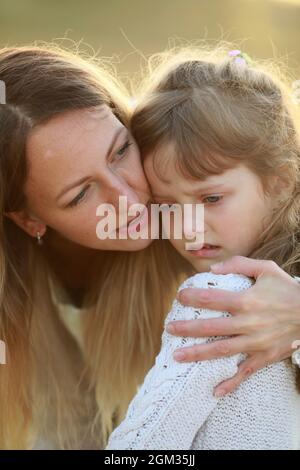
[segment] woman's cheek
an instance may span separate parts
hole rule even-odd
[[[74,208],[70,208],[70,212],[67,218],[64,219],[63,225],[66,225],[68,231],[71,236],[75,236],[76,238],[81,239],[81,234],[85,240],[86,237],[93,238],[97,239],[96,228],[99,218],[96,214],[97,208],[100,203],[98,199],[93,195],[89,195],[91,196],[89,201],[82,201],[78,206]]]
[[[179,252],[180,254],[185,255],[184,242],[184,240],[175,239],[171,237],[170,240],[171,245],[173,246],[175,250]]]

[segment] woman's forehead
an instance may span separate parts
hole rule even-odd
[[[98,133],[99,128],[103,128],[103,135],[112,128],[119,122],[108,107],[102,106],[100,107],[67,111],[54,117],[46,123],[36,126],[30,133],[28,139],[28,145],[29,149],[37,145],[40,150],[50,147],[58,150],[63,146],[71,141],[80,141],[80,136],[86,132],[92,132],[96,130]]]
[[[28,168],[28,176],[26,185],[29,190],[32,185],[36,188],[43,185],[54,187],[61,185],[61,181],[73,174],[77,176],[89,171],[97,158],[101,162],[101,155],[105,153],[113,135],[117,129],[124,127],[119,120],[115,117],[109,108],[102,106],[101,108],[70,111],[53,118],[45,124],[34,128],[28,138],[26,148]]]
[[[103,109],[90,110],[88,109],[71,111],[58,116],[52,119],[45,124],[38,126],[31,131],[27,141],[27,157],[31,163],[43,163],[51,159],[59,159],[61,163],[65,159],[74,160],[74,153],[78,154],[82,149],[91,147],[96,143],[104,146],[106,142],[115,131],[117,127],[122,127],[122,125],[109,109],[101,108]]]

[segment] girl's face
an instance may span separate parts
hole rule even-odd
[[[224,260],[234,255],[248,256],[253,249],[259,236],[270,220],[272,211],[272,199],[265,195],[260,179],[244,165],[239,165],[218,175],[213,175],[200,182],[194,179],[188,179],[176,170],[172,156],[172,146],[167,147],[154,154],[150,154],[146,157],[144,167],[152,192],[155,203],[178,204],[204,203],[204,243],[213,246],[196,251],[192,251],[185,248],[186,243],[192,241],[184,238],[184,233],[181,239],[171,238],[171,242],[177,251],[193,265],[197,271],[201,272],[210,270],[210,265]],[[163,180],[158,176],[163,173]],[[155,158],[155,170],[153,166]]]
[[[28,176],[24,189],[27,200],[26,217],[22,214],[13,216],[15,221],[33,237],[38,230],[43,235],[48,226],[53,229],[68,240],[90,248],[110,250],[138,250],[148,245],[150,240],[117,239],[99,239],[96,235],[96,226],[102,217],[96,215],[96,208],[103,203],[114,205],[118,229],[119,196],[127,196],[128,207],[134,203],[148,204],[149,198],[149,189],[142,167],[138,148],[128,131],[106,106],[102,106],[96,109],[89,109],[70,111],[51,119],[48,123],[35,127],[29,136],[27,144]],[[128,222],[132,221],[135,217],[128,217]]]

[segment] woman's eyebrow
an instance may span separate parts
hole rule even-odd
[[[67,192],[71,189],[72,189],[82,184],[89,179],[90,179],[90,176],[84,176],[78,180],[66,186],[60,191],[55,200],[57,201]],[[105,156],[105,159],[107,159],[111,152],[119,135],[126,130],[127,133],[127,128],[123,126],[119,128],[118,129],[113,136]]]

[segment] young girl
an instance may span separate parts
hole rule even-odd
[[[193,287],[241,291],[250,287],[253,281],[245,276],[233,274],[219,275],[209,272],[211,264],[225,260],[233,255],[274,260],[290,274],[299,275],[299,234],[300,196],[299,189],[300,147],[295,114],[284,83],[262,67],[253,65],[240,51],[233,51],[228,55],[218,51],[208,54],[183,52],[166,61],[156,75],[148,92],[135,111],[132,121],[132,130],[142,152],[146,172],[155,202],[171,204],[204,203],[204,246],[197,251],[186,250],[186,239],[170,239],[173,246],[199,273],[185,281],[180,288]],[[295,382],[300,379],[295,365],[286,360],[266,367],[247,379],[238,390],[225,397],[213,396],[213,389],[221,381],[234,374],[241,360],[245,358],[243,354],[195,363],[176,362],[173,353],[178,347],[195,344],[193,338],[177,338],[164,331],[162,339],[162,346],[156,361],[129,407],[126,418],[110,437],[107,449],[300,449],[300,399]],[[175,320],[223,317],[229,313],[182,306],[176,299],[164,323]],[[210,342],[208,338],[196,339],[197,344]],[[236,335],[240,327],[236,322]]]

